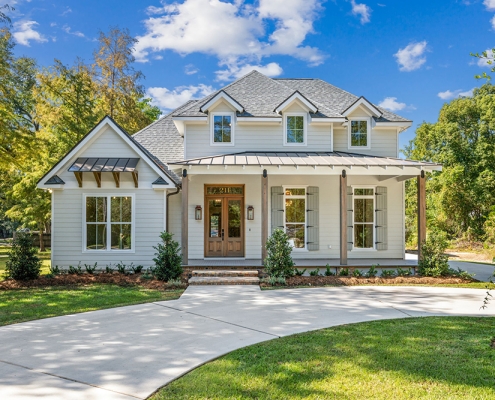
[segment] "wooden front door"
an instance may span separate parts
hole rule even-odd
[[[244,218],[243,211],[244,207],[243,186],[207,186],[205,198],[205,242],[205,257],[244,257]]]

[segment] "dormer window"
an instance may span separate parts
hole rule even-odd
[[[212,113],[211,118],[211,145],[234,145],[234,113]]]
[[[284,145],[306,145],[306,114],[302,113],[293,113],[291,114],[285,114],[284,123],[285,127],[284,132]]]
[[[354,119],[349,121],[349,148],[353,148],[370,149],[370,124],[368,118],[363,118],[361,119]]]

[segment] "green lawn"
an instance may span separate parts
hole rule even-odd
[[[134,304],[158,301],[178,299],[184,290],[163,291],[146,289],[137,286],[123,287],[115,285],[101,284],[95,284],[86,286],[70,287],[54,287],[38,289],[6,290],[0,292],[0,325],[4,325],[43,318],[96,310]]]
[[[440,317],[379,321],[348,325],[277,339],[238,350],[199,368],[161,389],[152,399],[393,399],[495,399],[495,349],[489,346],[490,340],[495,333],[495,318]]]

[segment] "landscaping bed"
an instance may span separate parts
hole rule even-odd
[[[180,285],[175,283],[172,285],[163,281],[155,279],[145,278],[145,274],[130,274],[128,275],[116,272],[112,273],[106,273],[105,272],[92,274],[85,273],[81,274],[63,274],[48,276],[41,276],[36,279],[24,281],[19,281],[8,279],[0,282],[0,290],[7,290],[29,288],[63,286],[71,286],[95,284],[111,284],[121,286],[139,286],[148,289],[162,290],[174,288],[184,288],[188,285],[186,280],[182,280]]]
[[[354,277],[332,276],[323,276],[294,276],[286,279],[286,284],[277,283],[273,285],[268,282],[262,281],[260,284],[261,287],[268,287],[279,286],[283,287],[320,286],[346,286],[369,285],[387,284],[392,285],[428,285],[451,284],[464,284],[472,282],[477,282],[473,279],[468,279],[457,277],[432,277],[410,276],[388,277]]]

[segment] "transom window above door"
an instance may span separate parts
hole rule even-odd
[[[285,114],[285,130],[284,145],[306,145],[306,118],[305,114]]]
[[[234,139],[233,113],[212,113],[211,120],[211,144],[218,145],[233,145]]]
[[[351,120],[349,123],[350,128],[349,137],[349,148],[370,148],[369,126],[369,122],[367,118],[366,120]]]

